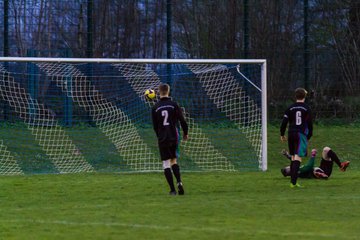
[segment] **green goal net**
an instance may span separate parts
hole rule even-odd
[[[37,58],[5,58],[0,58],[0,93],[1,97],[0,130],[0,175],[21,174],[93,172],[137,172],[160,171],[162,167],[158,151],[157,142],[151,121],[151,108],[158,100],[158,95],[154,101],[145,100],[144,93],[147,88],[157,91],[157,87],[162,83],[168,83],[171,88],[171,96],[181,106],[189,126],[189,141],[180,142],[180,154],[178,159],[183,171],[250,171],[267,169],[266,122],[266,60],[215,59],[211,60],[115,59]]]

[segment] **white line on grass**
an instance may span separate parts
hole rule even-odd
[[[48,210],[59,209],[59,206],[31,206],[29,207],[22,207],[14,208],[15,211],[27,211],[44,210]],[[73,208],[78,209],[93,209],[106,208],[113,205],[105,204],[101,204],[91,205],[87,204],[85,205],[76,205],[72,206]]]
[[[311,198],[318,200],[328,200],[326,201],[335,200],[349,201],[354,200],[360,200],[360,196],[312,196]],[[46,210],[59,209],[59,206],[55,205],[56,206],[52,206],[48,205],[50,206],[39,206],[21,207],[15,208],[12,210],[19,211],[29,211],[42,210]],[[91,208],[95,209],[112,207],[114,205],[104,204],[98,204],[92,205],[88,204],[86,205],[76,205],[72,206],[73,208],[80,209],[87,209]],[[294,196],[290,195],[286,197],[277,197],[273,199],[269,199],[272,200],[281,201],[302,200],[309,200],[308,196]],[[242,199],[237,199],[237,202],[252,202],[258,200],[258,198],[240,198]]]
[[[311,196],[311,198],[309,199],[325,200],[329,201],[334,200],[359,200],[360,198],[360,196]],[[310,198],[307,196],[297,196],[299,195],[293,196],[291,195],[287,197],[277,197],[273,199],[287,201],[294,199],[301,200],[307,200]],[[255,201],[255,198],[254,199]]]
[[[179,226],[173,227],[161,225],[134,224],[114,222],[77,222],[62,220],[48,220],[26,219],[16,219],[6,220],[0,219],[0,222],[11,223],[22,223],[45,224],[63,225],[72,226],[98,226],[115,227],[138,228],[160,230],[178,230],[200,232],[219,232],[223,233],[246,234],[257,234],[279,236],[283,236],[287,237],[291,236],[306,237],[315,237],[334,238],[336,239],[340,237],[343,239],[356,239],[355,236],[348,236],[342,235],[340,236],[332,234],[326,234],[315,232],[275,232],[263,230],[247,231],[249,230],[219,228],[205,227],[183,227]]]

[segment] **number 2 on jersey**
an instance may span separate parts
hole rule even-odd
[[[164,118],[163,122],[163,126],[165,126],[169,125],[168,118],[168,111],[167,110],[163,110],[161,113]]]

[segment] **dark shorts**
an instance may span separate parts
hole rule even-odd
[[[172,143],[174,144],[168,144],[167,146],[163,146],[159,145],[160,156],[162,161],[168,160],[171,159],[177,158],[179,157],[178,150],[178,144],[176,143]]]
[[[290,155],[298,155],[299,157],[303,157],[307,156],[307,148],[308,142],[307,138],[304,134],[295,132],[293,133],[289,133],[288,138],[288,143],[289,151]]]

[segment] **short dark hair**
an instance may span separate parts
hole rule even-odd
[[[170,90],[170,86],[167,84],[161,84],[159,87],[159,91],[160,95],[165,95],[169,94]]]
[[[303,88],[296,88],[295,92],[295,96],[296,100],[300,100],[305,98],[307,94],[307,91]]]

